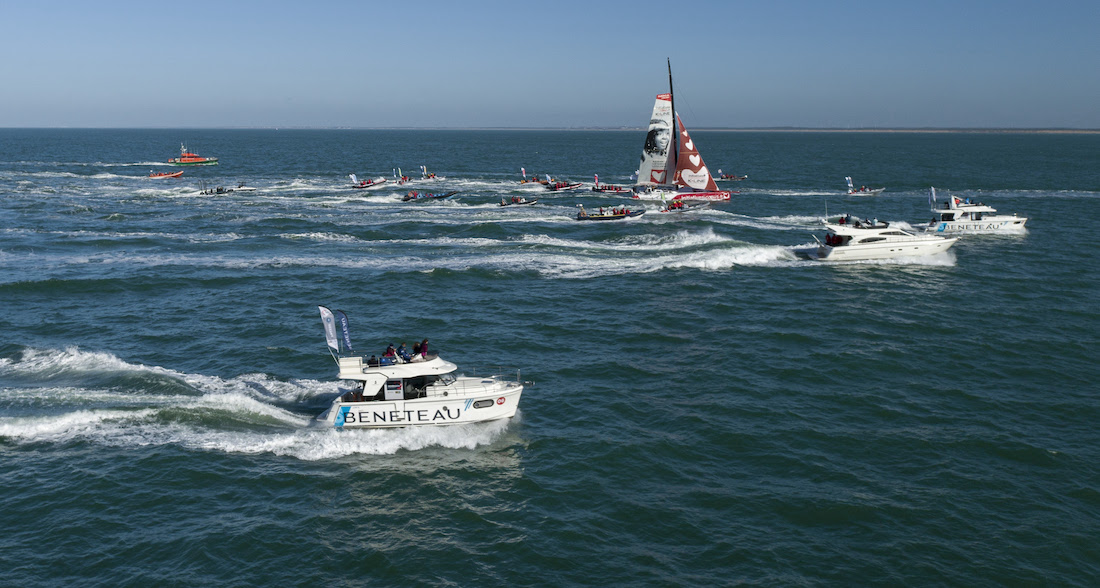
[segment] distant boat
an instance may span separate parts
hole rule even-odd
[[[885,189],[885,187],[877,188],[868,188],[864,185],[857,189],[854,187],[852,179],[849,175],[845,177],[848,187],[848,195],[857,195],[876,196],[882,193]]]
[[[645,213],[645,209],[632,210],[622,207],[614,207],[609,209],[605,212],[602,206],[599,213],[591,214],[586,211],[582,205],[578,204],[580,210],[576,216],[576,220],[581,221],[602,221],[621,220],[633,217],[640,216]]]
[[[349,174],[349,177],[352,181],[352,188],[357,189],[376,189],[387,183],[387,179],[382,177],[371,180],[359,180],[355,174]]]
[[[509,206],[524,205],[532,205],[538,202],[538,199],[527,200],[526,198],[513,196],[510,201],[502,197],[500,204],[501,207]]]
[[[525,168],[521,168],[521,174],[523,178],[519,183],[521,184],[536,183],[545,185],[549,183],[549,181],[540,179],[538,175],[534,174],[529,180],[526,174]]]
[[[660,212],[684,212],[697,209],[705,208],[709,206],[711,202],[704,201],[681,200],[683,199],[670,202],[664,207],[660,209]]]
[[[182,176],[184,172],[182,170],[175,172],[156,172],[150,171],[148,178],[160,179],[163,178],[178,178]]]
[[[180,157],[168,159],[168,163],[174,165],[198,166],[205,165],[218,165],[218,158],[213,158],[203,157],[188,151],[184,144],[181,144],[181,152]]]
[[[453,196],[459,192],[457,191],[451,191],[439,194],[427,193],[421,193],[417,191],[409,191],[402,199],[402,201],[433,200],[439,200],[451,198]]]
[[[623,186],[611,184],[601,184],[599,180],[598,174],[594,176],[595,183],[591,190],[595,192],[613,194],[620,194],[631,193],[632,190]]]
[[[565,191],[574,190],[583,187],[584,184],[579,182],[570,182],[556,181],[545,185],[546,188],[551,191]]]
[[[696,147],[675,111],[671,67],[669,62],[669,93],[657,95],[644,146],[635,189],[635,198],[651,200],[665,200],[686,199],[716,201],[730,201],[731,192],[719,190]]]

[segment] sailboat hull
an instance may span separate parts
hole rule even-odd
[[[652,190],[642,190],[634,193],[633,197],[640,200],[661,201],[689,200],[696,201],[721,202],[731,200],[731,191],[710,191],[688,192],[654,189]]]

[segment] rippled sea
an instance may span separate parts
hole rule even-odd
[[[0,130],[0,584],[16,586],[403,585],[1100,585],[1100,310],[1100,262],[1092,232],[1100,218],[1100,134],[691,132],[710,169],[748,175],[730,202],[680,214],[648,213],[621,223],[573,221],[577,203],[594,209],[627,200],[518,184],[521,171],[586,182],[629,183],[645,137],[641,131],[23,130]],[[336,368],[324,345],[318,304],[347,312],[354,345],[367,353],[423,338],[467,375],[519,371],[527,386],[515,419],[471,426],[344,432],[309,425],[337,393]],[[1026,234],[965,237],[946,255],[833,265],[801,259],[792,250],[812,244],[822,215],[844,213],[917,227],[929,221],[928,186],[1029,218]],[[350,189],[348,176],[391,177],[397,168],[417,178],[423,164],[442,178],[365,192]],[[181,179],[148,179],[149,171],[167,171],[180,143],[221,165],[187,169]],[[875,198],[845,195],[845,176],[887,191]],[[404,203],[401,194],[458,190],[452,200]],[[242,184],[257,190],[210,196],[199,188]],[[512,195],[540,199],[533,207],[498,207]]]

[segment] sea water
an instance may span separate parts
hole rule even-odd
[[[657,206],[589,192],[551,193],[520,175],[629,184],[644,140],[644,131],[187,130],[0,130],[0,530],[0,583],[7,585],[629,585],[817,584],[1094,585],[1100,581],[1100,456],[1096,223],[1100,218],[1100,135],[1011,133],[692,132],[710,170],[747,175],[730,202],[680,214],[659,213]],[[425,339],[465,374],[514,373],[529,383],[513,420],[452,427],[342,431],[309,426],[339,390],[316,308],[320,304],[347,312],[357,353]],[[1029,218],[1024,234],[964,236],[947,254],[835,265],[800,259],[793,250],[813,245],[823,215],[847,213],[916,229],[929,222],[928,187]],[[648,207],[642,217],[611,223],[576,222],[577,205]],[[422,164],[442,179],[368,191],[352,190],[348,177],[418,176]],[[148,179],[149,171],[167,171],[180,143],[220,165],[186,169],[181,179]],[[844,177],[887,191],[875,198],[845,195]],[[451,200],[403,203],[402,194],[458,190]],[[243,184],[257,190],[207,197],[199,188]],[[534,206],[499,207],[514,195],[540,201]]]

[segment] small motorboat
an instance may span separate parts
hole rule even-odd
[[[539,178],[538,174],[534,174],[531,178],[528,178],[526,174],[525,168],[521,168],[521,172],[523,179],[518,183],[523,184],[531,184],[535,183],[545,185],[549,183],[549,176],[545,181]]]
[[[607,184],[594,186],[590,189],[594,192],[608,194],[630,194],[633,189],[622,186]]]
[[[622,207],[615,207],[605,210],[601,207],[598,213],[592,214],[588,213],[581,204],[577,204],[580,209],[575,220],[582,221],[598,221],[621,220],[632,217],[636,217],[645,213],[645,209],[632,210]]]
[[[158,179],[167,178],[178,178],[182,176],[184,172],[183,170],[175,172],[158,172],[150,171],[148,178]]]
[[[670,202],[665,206],[660,209],[660,212],[684,212],[708,207],[710,205],[710,201],[700,201],[682,200],[683,199]]]
[[[352,181],[352,189],[374,189],[379,188],[388,182],[387,178],[380,177],[376,179],[366,180],[359,180],[355,174],[349,174],[349,177]]]
[[[945,205],[938,205],[934,186],[930,190],[929,201],[933,216],[931,221],[924,228],[924,232],[948,233],[1024,233],[1028,218],[1010,215],[997,214],[997,210],[980,202],[972,203],[968,197],[964,199],[949,195]]]
[[[822,220],[827,230],[824,242],[818,241],[819,247],[795,251],[802,256],[821,261],[852,261],[924,256],[945,252],[957,241],[958,237],[946,238],[934,235],[914,233],[877,220],[860,220],[849,215]]]
[[[416,191],[409,191],[402,199],[402,201],[433,200],[439,200],[451,198],[453,196],[459,192],[457,191],[451,191],[439,194],[429,193],[423,193]]]
[[[218,165],[218,158],[213,158],[203,157],[188,151],[184,144],[181,144],[181,153],[179,157],[169,159],[167,163],[174,165],[198,166],[203,165]]]
[[[501,201],[499,205],[502,207],[508,206],[523,205],[532,205],[538,202],[538,199],[529,200],[523,197],[514,196],[509,200],[502,197]]]
[[[565,191],[574,190],[583,187],[584,184],[580,182],[566,182],[557,181],[550,183],[544,185],[549,191]]]
[[[338,379],[355,384],[351,389],[342,389],[329,408],[314,419],[313,424],[341,429],[356,428],[389,428],[398,427],[465,424],[512,418],[515,414],[524,388],[517,371],[515,381],[500,375],[481,377],[459,376],[456,365],[443,359],[436,353],[415,353],[407,359],[395,354],[379,358],[341,355],[333,313],[327,307],[320,307],[329,349],[338,366]]]
[[[867,188],[866,186],[862,186],[859,188],[855,188],[851,177],[845,177],[848,187],[847,194],[852,195],[876,196],[882,193],[885,189],[885,187],[877,188]]]
[[[739,181],[747,179],[748,175],[723,174],[719,169],[719,180]]]
[[[631,193],[633,189],[622,186],[611,184],[601,184],[599,180],[598,173],[594,177],[594,186],[590,189],[594,192],[609,194],[620,194]]]

